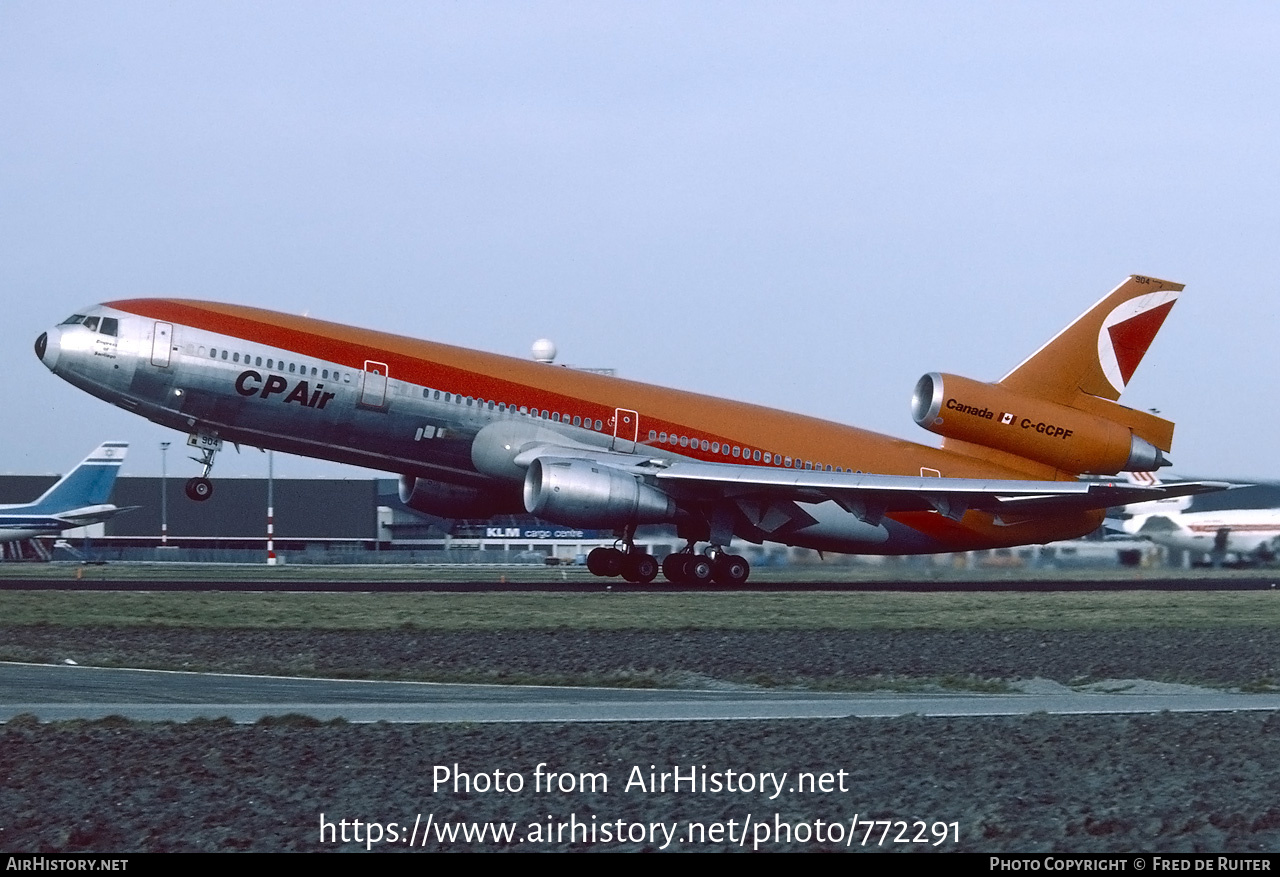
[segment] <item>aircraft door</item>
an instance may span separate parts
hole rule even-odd
[[[380,410],[385,410],[387,402],[386,398],[388,382],[388,369],[386,364],[370,360],[366,360],[362,377],[360,403],[362,407]]]
[[[626,453],[634,452],[638,439],[639,429],[639,420],[637,412],[630,410],[617,408],[613,420],[613,439],[612,449],[619,452]]]
[[[155,322],[154,327],[152,349],[150,358],[151,364],[160,367],[167,368],[170,364],[170,360],[172,344],[172,324],[165,322]]]

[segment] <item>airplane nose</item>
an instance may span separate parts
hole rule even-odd
[[[54,333],[44,332],[37,338],[34,346],[37,357],[52,371],[55,367],[59,358],[60,349],[59,336],[55,329]]]

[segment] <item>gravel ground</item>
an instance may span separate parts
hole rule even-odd
[[[679,824],[669,849],[739,849],[736,840],[688,841],[687,822],[753,824],[745,848],[777,818],[804,836],[779,845],[771,836],[760,849],[835,849],[827,822],[863,818],[953,823],[959,835],[937,849],[980,851],[1251,851],[1280,849],[1280,716],[1245,714],[925,719],[569,725],[362,726],[286,720],[241,727],[220,723],[165,724],[12,722],[0,729],[0,849],[11,851],[305,850],[364,847],[320,842],[320,819],[386,823],[422,820],[514,823],[518,838],[571,818],[596,827],[596,843],[530,839],[522,844],[430,841],[429,849],[620,849],[604,839],[603,825]],[[1280,637],[1268,630],[1064,632],[534,632],[478,634],[31,628],[0,628],[0,652],[9,659],[230,669],[240,671],[485,679],[555,678],[589,673],[618,680],[789,684],[801,679],[854,687],[875,679],[967,680],[1140,678],[1233,685],[1263,685],[1280,678]],[[845,792],[651,792],[624,788],[634,766],[645,775],[704,765],[708,772],[788,772],[788,789],[799,771],[845,773]],[[519,771],[527,784],[520,792],[432,790],[433,771],[455,765],[465,772]],[[539,762],[566,773],[604,772],[609,790],[537,793],[532,778]],[[661,849],[662,833],[624,844],[625,849]],[[927,844],[885,843],[894,849],[931,850]],[[825,843],[810,834],[822,819]]]

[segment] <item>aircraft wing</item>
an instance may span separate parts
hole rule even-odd
[[[1210,492],[1231,487],[1225,482],[1185,482],[1151,486],[1117,482],[1066,481],[1031,481],[928,477],[803,471],[725,464],[677,461],[653,473],[660,487],[669,487],[707,499],[760,499],[813,503],[832,500],[862,520],[875,525],[888,512],[933,510],[958,521],[970,509],[988,512],[1012,520],[1026,516],[1085,511],[1174,496]]]
[[[70,527],[80,527],[102,522],[118,514],[134,510],[141,507],[137,506],[120,507],[112,505],[103,505],[72,510],[55,516],[58,519],[64,522]]]

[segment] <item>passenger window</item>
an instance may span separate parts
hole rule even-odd
[[[767,463],[771,463],[771,453],[766,451],[763,455],[763,462]]]
[[[238,352],[233,354],[232,361],[238,363],[240,359],[240,355]]]
[[[753,453],[753,458],[756,462],[761,460],[761,451],[755,450]]]
[[[211,348],[210,351],[210,357],[216,359],[217,357],[217,349],[215,348]]]
[[[679,442],[681,447],[688,447],[688,438],[683,435],[679,437]]]
[[[703,439],[701,442],[701,450],[706,451],[710,449],[710,444],[708,440]]]
[[[110,336],[117,336],[118,332],[118,318],[103,318],[101,325],[101,333]]]
[[[740,456],[740,450],[739,446],[734,446],[732,450],[733,456],[736,458]]]
[[[657,432],[654,430],[649,430],[649,441],[657,441]]]
[[[262,359],[259,355],[255,360],[255,365],[260,367],[262,364]]]
[[[311,367],[311,376],[316,376],[318,372],[316,367],[312,366],[314,367]]]
[[[228,353],[225,349],[221,351],[220,358],[224,361],[228,359]]]
[[[581,420],[580,416],[574,416],[572,422],[573,426],[580,426]]]
[[[290,373],[295,373],[296,365],[295,363],[290,363],[288,367],[289,374]]]

